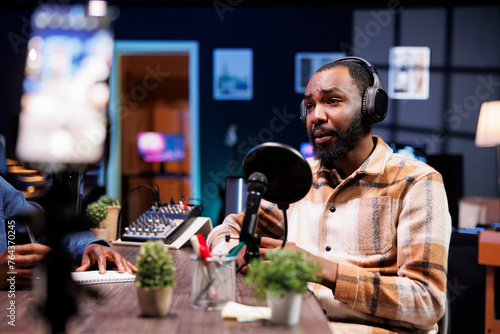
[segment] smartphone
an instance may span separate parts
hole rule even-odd
[[[31,21],[33,29],[28,44],[23,86],[16,152],[18,159],[37,168],[55,172],[97,163],[102,159],[106,142],[107,116],[107,107],[109,100],[109,87],[108,80],[111,66],[114,41],[109,19],[105,16],[89,16],[87,8],[82,5],[63,6],[53,5],[44,5],[37,8],[32,14]]]

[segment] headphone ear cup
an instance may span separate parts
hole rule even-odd
[[[363,114],[370,123],[373,124],[381,122],[384,120],[387,114],[388,104],[388,98],[387,94],[384,90],[377,87],[369,87],[365,92],[363,100],[363,104],[362,108]]]
[[[362,111],[364,116],[370,123],[371,124],[377,123],[377,116],[375,113],[376,106],[375,105],[375,98],[374,94],[376,94],[375,89],[374,91],[373,87],[368,87],[365,91],[364,95],[363,96],[363,102]]]
[[[363,117],[367,119],[370,123],[372,123],[370,119],[368,108],[369,108],[369,101],[368,92],[370,87],[364,91],[362,98],[362,105],[361,110]]]
[[[377,73],[374,73],[374,85],[366,89],[363,98],[363,103],[362,110],[363,114],[370,123],[373,124],[381,122],[384,120],[387,114],[388,104],[388,96],[387,94],[381,85],[381,80]]]
[[[381,122],[386,118],[387,114],[388,106],[388,102],[389,100],[387,92],[383,89],[377,88],[376,90],[375,97],[375,101],[374,106],[376,107],[374,110],[374,115],[376,115],[377,121],[377,122]]]

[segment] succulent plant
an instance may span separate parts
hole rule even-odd
[[[103,203],[99,202],[93,202],[87,206],[86,211],[87,216],[91,219],[92,222],[94,227],[99,227],[102,221],[106,219],[108,212],[107,205]]]
[[[245,278],[246,283],[254,286],[254,296],[257,301],[263,301],[266,297],[266,291],[269,291],[272,296],[280,296],[288,292],[295,292],[299,294],[304,294],[307,290],[307,282],[319,282],[319,278],[317,275],[320,269],[319,263],[313,259],[311,255],[307,253],[284,248],[284,249],[267,250],[266,255],[266,259],[256,258],[251,261],[249,267],[247,276]]]
[[[138,270],[134,284],[139,287],[153,289],[165,287],[171,287],[175,286],[174,272],[175,268],[173,264],[171,254],[162,241],[149,240],[142,245],[137,256],[136,265]]]

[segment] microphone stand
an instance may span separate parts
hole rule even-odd
[[[247,246],[244,258],[245,261],[236,269],[236,273],[240,272],[245,266],[247,266],[252,259],[260,257],[259,251],[261,238],[259,235],[255,235],[252,241],[253,242],[246,243]]]
[[[262,196],[266,190],[267,184],[267,178],[264,174],[257,172],[253,172],[248,179],[248,184],[247,205],[245,211],[245,215],[240,236],[240,242],[245,243],[247,247],[244,258],[244,263],[237,268],[236,273],[244,267],[254,258],[261,257],[259,252],[261,237],[254,233],[258,222],[258,212],[259,206]]]
[[[283,241],[281,246],[282,250],[285,246],[287,241],[288,225],[287,217],[286,213],[288,208],[289,208],[289,203],[278,203],[278,208],[282,210],[284,218],[284,234]]]
[[[238,272],[243,268],[248,265],[251,259],[260,257],[259,248],[260,248],[261,236],[255,234],[249,238],[247,235],[246,243],[247,247],[246,252],[244,257],[245,261],[235,270]],[[285,246],[287,241],[288,227],[287,215],[286,214],[289,204],[287,203],[278,203],[278,208],[282,210],[284,217],[284,234],[283,241],[281,246],[282,250]],[[252,219],[257,219],[255,214],[255,218],[252,215]]]

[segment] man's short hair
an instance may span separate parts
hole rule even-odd
[[[362,97],[366,89],[372,85],[373,85],[373,74],[369,71],[367,67],[361,63],[356,61],[342,60],[337,61],[333,61],[324,65],[319,68],[316,72],[321,72],[333,68],[337,66],[343,66],[347,67],[352,78],[356,86],[359,90]]]

